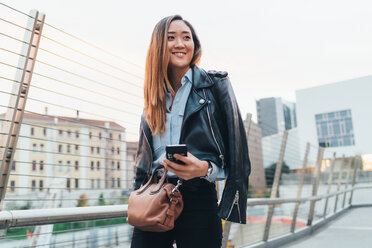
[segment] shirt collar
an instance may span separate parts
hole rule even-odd
[[[191,66],[187,72],[186,72],[181,81],[181,83],[183,86],[186,81],[187,80],[192,83],[192,69]]]
[[[189,69],[182,78],[181,81],[181,83],[182,87],[185,83],[185,82],[189,81],[188,82],[192,83],[192,78],[193,72],[191,66]],[[167,94],[168,93],[170,93],[169,89],[168,88],[166,83],[165,85]]]

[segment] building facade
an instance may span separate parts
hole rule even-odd
[[[28,195],[39,192],[44,192],[48,189],[61,189],[68,192],[73,190],[90,191],[97,189],[119,189],[127,187],[126,154],[125,129],[116,123],[97,120],[66,117],[61,116],[57,117],[46,116],[35,114],[25,113],[17,145],[17,150],[14,156],[8,184],[8,193],[15,195]]]
[[[256,103],[258,123],[262,130],[262,137],[264,137],[282,132],[285,130],[289,130],[297,126],[296,113],[296,107],[295,103],[290,102],[286,101],[281,98],[276,98],[272,97],[270,98],[265,98],[257,100]]]
[[[335,152],[337,157],[344,155],[347,156],[362,155],[365,161],[369,161],[372,153],[372,129],[371,131],[372,121],[371,111],[372,101],[371,95],[372,89],[372,76],[358,78],[329,84],[300,90],[296,91],[297,117],[298,122],[299,138],[326,148],[326,155]],[[370,166],[365,162],[364,166]]]

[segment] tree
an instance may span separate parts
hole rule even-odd
[[[277,163],[274,163],[269,166],[269,167],[265,169],[265,175],[267,187],[272,187],[274,179]],[[280,176],[280,180],[282,175],[284,173],[288,174],[289,172],[290,174],[290,169],[288,165],[283,161],[282,168]]]
[[[106,205],[105,200],[102,192],[99,196],[98,203],[99,207],[100,206]]]

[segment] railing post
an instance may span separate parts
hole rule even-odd
[[[333,181],[334,168],[335,164],[336,156],[336,152],[334,152],[333,155],[332,162],[331,160],[330,172],[328,180],[328,185],[326,194],[329,194],[331,190],[331,188]],[[328,204],[329,198],[330,197],[326,197],[325,202],[324,209],[323,218],[326,218]]]
[[[336,191],[339,191],[341,186],[341,182],[343,175],[343,169],[345,162],[345,155],[343,155],[342,163],[341,164],[339,170],[338,180],[337,189]],[[338,201],[339,195],[337,194],[336,196],[334,208],[334,212],[336,212],[337,208]]]
[[[319,147],[318,151],[317,162],[314,174],[315,174],[315,181],[313,185],[312,194],[312,196],[316,196],[318,191],[319,183],[320,179],[321,167],[324,151],[324,148],[320,147]],[[314,200],[312,200],[310,204],[310,207],[309,212],[307,225],[312,225],[316,201]]]
[[[24,68],[21,70],[17,70],[15,77],[15,81],[12,91],[13,95],[11,95],[9,102],[9,107],[5,115],[2,131],[4,133],[1,137],[0,142],[0,157],[1,161],[0,166],[0,211],[2,211],[10,173],[11,166],[17,146],[17,142],[25,108],[31,81],[33,71],[36,59],[40,41],[45,18],[45,14],[40,13],[35,10],[30,12],[30,17],[28,20],[27,29],[32,31],[25,31],[24,40],[21,52],[22,56],[19,57],[18,68]],[[6,230],[0,230],[0,236],[5,235]]]
[[[352,171],[352,167],[355,163],[355,157],[351,158],[350,157],[348,164],[347,173],[345,183],[345,189],[349,188],[348,187],[348,183],[350,175],[350,174]],[[347,191],[346,193],[345,191],[343,199],[342,208],[343,209],[345,205]]]
[[[276,168],[271,194],[270,198],[276,198],[279,187],[280,176],[281,174],[282,168],[285,152],[288,134],[288,133],[289,132],[285,131],[283,133],[283,137],[281,147],[279,158],[277,163]],[[267,241],[268,240],[270,228],[274,210],[275,205],[270,205],[269,208],[263,236],[263,241]]]
[[[361,163],[361,157],[357,157],[356,160],[358,161],[355,161],[353,170],[352,185],[352,189],[355,186],[356,182],[356,178],[357,170]],[[353,190],[350,192],[349,205],[352,205],[352,201],[353,195],[354,190]]]
[[[309,150],[310,150],[310,144],[309,141],[306,145],[305,155],[304,158],[303,162],[302,171],[298,188],[297,194],[297,198],[299,198],[301,197],[304,180],[306,167],[307,166]],[[300,203],[296,203],[293,215],[291,227],[291,232],[293,233],[295,230],[296,223],[298,211],[299,209]]]
[[[223,233],[222,242],[222,246],[220,247],[225,248],[227,247],[227,246],[229,235],[231,227],[231,222],[226,220],[224,224]]]

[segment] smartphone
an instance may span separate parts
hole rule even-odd
[[[166,148],[166,158],[171,161],[180,164],[186,164],[181,161],[174,158],[173,155],[175,154],[179,154],[183,156],[187,156],[187,145],[185,144],[179,144],[175,145],[167,145]]]

